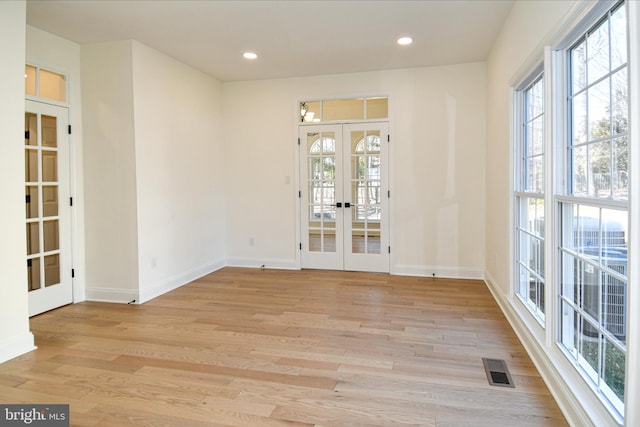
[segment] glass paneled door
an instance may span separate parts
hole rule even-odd
[[[301,194],[301,263],[303,268],[314,268],[361,271],[389,272],[388,203],[388,123],[373,123],[300,126],[300,165],[302,189]]]
[[[27,245],[26,266],[28,273],[29,315],[32,316],[72,302],[70,231],[69,164],[68,139],[68,112],[66,108],[33,101],[26,101],[25,118],[25,181],[26,241]]]

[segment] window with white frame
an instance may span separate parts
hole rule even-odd
[[[544,324],[545,306],[544,295],[545,285],[544,247],[545,239],[544,208],[545,155],[544,120],[544,75],[538,72],[528,79],[520,90],[516,91],[516,110],[515,185],[515,248],[516,294],[537,319]]]
[[[619,2],[566,50],[567,72],[566,92],[567,132],[564,163],[557,172],[566,177],[563,193],[557,195],[559,243],[558,257],[559,279],[559,342],[564,352],[603,400],[621,416],[624,412],[624,399],[626,344],[628,217],[628,97],[626,13],[624,2]]]

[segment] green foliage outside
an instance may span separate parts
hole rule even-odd
[[[616,347],[610,344],[602,346],[605,354],[602,378],[604,381],[613,391],[620,400],[624,402],[625,372],[625,353],[621,351]],[[598,342],[594,341],[583,341],[582,346],[582,355],[592,368],[597,372],[598,370],[598,353],[599,349]]]

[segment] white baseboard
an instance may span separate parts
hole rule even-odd
[[[225,266],[234,267],[259,268],[279,269],[286,270],[298,270],[299,268],[295,260],[277,259],[269,259],[237,258],[228,258]]]
[[[437,277],[444,278],[467,279],[484,280],[484,270],[456,267],[438,267],[407,265],[397,265],[391,268],[390,274],[395,275],[430,277]],[[295,260],[269,259],[237,258],[228,258],[225,266],[234,267],[257,268],[265,268],[289,270],[299,270],[300,268]]]
[[[139,295],[137,291],[125,289],[101,288],[86,288],[86,301],[117,303],[130,303],[135,301],[137,302],[139,298]]]
[[[296,260],[278,259],[230,258],[226,260],[219,260],[167,279],[156,285],[141,289],[139,292],[127,289],[101,288],[86,288],[86,301],[121,303],[143,303],[182,286],[205,275],[218,270],[226,266],[232,267],[263,268],[289,270],[299,270]],[[448,278],[465,279],[484,279],[484,272],[479,270],[454,267],[436,267],[399,265],[390,273],[397,275],[432,277]]]
[[[163,294],[169,292],[195,280],[199,278],[223,268],[225,264],[223,260],[219,260],[196,268],[191,270],[169,278],[158,284],[140,290],[139,299],[135,303],[143,303]]]
[[[30,332],[25,332],[25,333],[5,339],[0,342],[0,363],[4,362],[36,349],[34,342],[34,335]]]
[[[130,303],[141,304],[165,293],[173,290],[221,268],[225,266],[223,259],[218,261],[195,268],[191,270],[169,278],[160,283],[138,291],[126,289],[102,288],[86,288],[86,301],[117,303]]]
[[[460,267],[434,266],[412,265],[397,265],[392,267],[391,274],[409,276],[430,277],[443,278],[484,280],[484,270]]]

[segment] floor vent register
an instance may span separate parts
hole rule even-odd
[[[505,361],[500,359],[494,359],[482,358],[486,374],[489,384],[494,386],[509,387],[514,388],[515,386],[513,382]]]

